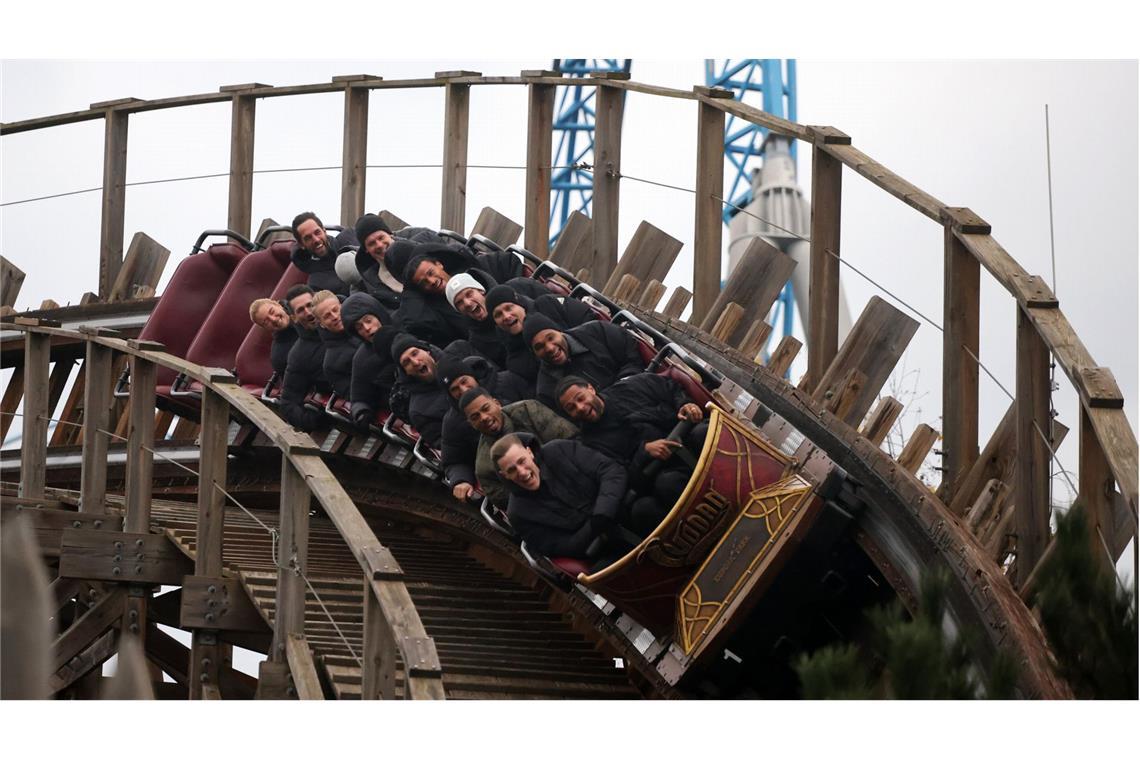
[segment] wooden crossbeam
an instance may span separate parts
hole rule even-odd
[[[286,657],[299,700],[323,700],[324,696],[316,670],[311,650],[303,634],[291,633],[286,641]]]
[[[56,673],[71,660],[82,652],[98,637],[121,618],[126,594],[124,588],[112,586],[107,593],[56,639],[52,646],[51,672]]]

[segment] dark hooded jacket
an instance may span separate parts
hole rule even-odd
[[[325,378],[337,395],[347,399],[350,395],[353,359],[356,352],[363,342],[359,337],[345,330],[339,333],[334,333],[319,327],[318,332],[325,345],[325,352],[322,366]]]
[[[446,394],[452,380],[465,374],[471,374],[478,384],[489,392],[504,406],[530,397],[533,393],[532,385],[508,371],[499,371],[496,366],[482,356],[473,356],[458,358],[449,355],[437,367],[437,381]],[[450,408],[443,420],[441,457],[448,485],[454,486],[464,482],[476,485],[475,462],[479,441],[479,433],[468,424],[455,399],[448,394]]]
[[[465,317],[468,328],[468,339],[479,352],[500,367],[506,367],[508,351],[504,333],[497,328],[489,313],[487,318],[480,322]],[[514,277],[506,283],[521,297],[538,298],[550,293],[541,282],[527,277]],[[466,272],[484,287],[484,293],[489,292],[499,284],[487,273],[477,268],[472,268]]]
[[[594,321],[563,332],[567,343],[569,359],[564,365],[556,366],[541,362],[539,375],[536,386],[536,398],[554,409],[559,409],[554,394],[554,390],[559,380],[566,375],[579,375],[589,380],[599,392],[624,377],[642,372],[645,365],[638,350],[636,340],[628,330],[608,322]]]
[[[342,305],[341,315],[346,331],[355,334],[356,323],[366,314],[372,314],[380,320],[382,326],[371,342],[361,341],[353,357],[349,397],[353,419],[363,425],[373,421],[380,410],[387,408],[388,399],[396,380],[395,365],[389,354],[390,340],[398,330],[393,315],[378,301],[365,293],[354,293]]]
[[[406,394],[408,420],[428,446],[439,449],[441,444],[443,420],[450,408],[449,397],[434,380],[425,382],[407,375],[395,360],[396,383],[393,389],[393,395],[400,393]],[[441,349],[417,339],[414,344],[429,352],[438,364],[443,357]],[[400,410],[393,406],[393,413],[401,414]]]
[[[598,393],[604,403],[604,412],[597,422],[579,422],[582,442],[631,467],[639,469],[649,462],[650,457],[643,448],[646,442],[667,437],[678,422],[677,413],[681,406],[691,401],[682,388],[669,377],[643,372],[621,379]]]
[[[598,533],[592,517],[599,516],[609,521],[618,521],[627,485],[625,467],[613,460],[575,440],[555,440],[540,446],[531,444],[540,473],[540,488],[532,492],[511,484],[507,518],[531,551],[551,557],[585,558],[586,551]]]
[[[338,255],[344,251],[358,246],[354,232],[349,228],[334,237],[329,235],[330,252],[322,257],[314,256],[297,242],[293,243],[291,254],[292,263],[308,275],[308,285],[316,291],[328,290],[342,296],[348,296],[350,291],[348,284],[341,280],[335,272],[335,263]]]
[[[331,389],[323,373],[325,346],[316,330],[308,330],[297,326],[298,338],[289,353],[280,402],[281,411],[286,420],[296,428],[306,431],[316,430],[321,424],[324,417],[323,412],[305,407],[304,400],[309,391],[327,392]]]
[[[387,255],[384,262],[378,262],[361,247],[356,252],[355,261],[356,267],[361,277],[361,281],[351,286],[352,293],[367,293],[391,310],[398,309],[400,302],[400,291],[392,287],[386,280],[394,280],[398,284],[402,284],[399,274],[389,269]],[[446,243],[448,239],[440,237],[433,229],[420,227],[408,227],[392,233],[393,238],[414,243]]]
[[[291,323],[288,327],[273,334],[270,355],[272,370],[282,378],[286,371],[289,353],[298,338],[297,327]]]
[[[451,276],[475,268],[481,269],[497,282],[504,282],[524,274],[521,260],[511,252],[499,252],[475,254],[467,247],[438,244],[414,244],[404,241],[398,241],[389,248],[386,258],[389,270],[398,277],[405,286],[400,301],[400,319],[406,331],[435,345],[445,347],[454,340],[467,337],[471,321],[455,310],[448,302],[444,294],[427,294],[410,285],[411,275],[425,258],[437,258]]]
[[[510,301],[519,305],[529,314],[540,313],[549,317],[564,331],[598,319],[597,312],[579,300],[548,293],[532,298],[520,293]],[[537,381],[540,368],[540,362],[528,346],[521,332],[515,336],[496,328],[497,334],[506,346],[506,357],[504,367],[532,383]]]

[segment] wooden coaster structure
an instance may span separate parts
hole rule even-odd
[[[1022,667],[1022,694],[1065,697],[1068,688],[1052,674],[1042,634],[1023,600],[1052,544],[1049,528],[1049,461],[1065,430],[1049,417],[1049,359],[1054,358],[1079,394],[1079,487],[1098,558],[1113,564],[1137,531],[1137,445],[1111,371],[1093,361],[1042,279],[1027,272],[992,237],[990,226],[967,208],[947,206],[856,149],[850,137],[834,128],[797,125],[734,101],[727,92],[698,86],[686,91],[635,83],[625,74],[598,75],[594,218],[574,214],[554,250],[547,250],[553,93],[567,81],[550,71],[524,71],[519,77],[488,77],[462,70],[411,81],[356,75],[305,86],[235,85],[206,94],[152,101],[129,99],[93,104],[88,110],[0,125],[1,135],[102,118],[106,126],[99,292],[80,306],[6,317],[0,353],[17,372],[3,394],[4,432],[23,401],[18,497],[19,506],[44,506],[49,419],[82,424],[80,437],[56,432],[49,445],[82,444],[78,512],[57,501],[37,511],[38,526],[60,542],[56,600],[94,589],[100,597],[55,643],[55,679],[83,656],[91,663],[113,651],[104,641],[107,629],[145,630],[148,597],[141,585],[160,582],[213,592],[181,597],[188,619],[196,620],[188,684],[190,696],[218,696],[221,653],[208,596],[235,586],[222,567],[228,419],[239,418],[279,451],[281,474],[273,643],[256,688],[262,696],[319,695],[304,626],[304,584],[294,570],[304,564],[310,498],[315,497],[362,574],[361,694],[392,697],[397,656],[404,665],[404,696],[441,698],[446,679],[394,559],[326,465],[319,447],[234,386],[230,373],[191,364],[151,346],[97,329],[64,329],[86,321],[94,310],[142,316],[166,258],[137,235],[125,264],[122,255],[128,120],[132,113],[228,100],[233,107],[228,227],[243,234],[250,230],[255,109],[260,98],[341,91],[345,98],[341,222],[350,223],[364,210],[368,104],[373,92],[396,88],[443,88],[445,95],[441,228],[464,229],[470,89],[490,85],[527,86],[529,96],[525,221],[521,226],[487,208],[475,227],[506,246],[522,234],[528,250],[587,281],[716,368],[730,380],[721,390],[727,404],[752,399],[743,411],[771,438],[794,426],[872,488],[878,500],[857,539],[904,602],[913,606],[921,566],[946,566],[957,580],[949,604],[956,624],[984,630],[989,649],[1014,651]],[[844,166],[929,218],[944,229],[943,479],[935,493],[913,476],[940,434],[920,425],[896,460],[880,448],[902,405],[879,392],[919,325],[889,304],[873,297],[842,346],[838,342],[840,223]],[[722,291],[719,276],[725,113],[812,146],[811,293],[807,372],[795,388],[782,379],[802,345],[786,337],[762,365],[756,357],[771,329],[763,320],[795,263],[760,239],[753,242]],[[622,110],[627,92],[694,101],[698,120],[693,292],[678,288],[657,312],[680,242],[644,221],[619,259],[618,240]],[[155,426],[173,422],[155,414],[153,374],[157,365],[184,372],[204,386],[201,419],[183,421],[181,440],[199,440],[196,537],[192,572],[168,535],[156,536],[150,488]],[[988,443],[978,450],[979,279],[983,268],[1015,299],[1017,397]],[[106,462],[109,426],[129,439],[120,523],[107,521]],[[115,359],[131,364],[131,398],[125,410],[114,409],[110,394]],[[24,275],[5,259],[3,303],[10,307]],[[628,642],[579,608],[613,647],[629,653]],[[81,379],[57,413],[71,367],[81,357]],[[649,677],[641,692],[668,693]]]

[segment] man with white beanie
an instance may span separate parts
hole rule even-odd
[[[478,268],[472,268],[465,272],[452,275],[445,286],[445,296],[451,307],[470,320],[468,327],[468,340],[481,353],[501,368],[505,366],[508,347],[503,336],[497,332],[495,324],[486,306],[486,293],[498,284],[490,275]],[[516,277],[507,281],[509,285],[528,297],[538,297],[548,292],[542,283],[527,277]]]

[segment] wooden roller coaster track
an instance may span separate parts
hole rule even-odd
[[[341,217],[348,224],[364,210],[368,99],[371,92],[400,87],[439,87],[446,91],[442,226],[463,230],[469,88],[486,85],[525,85],[529,91],[525,242],[529,251],[587,275],[596,287],[725,376],[727,399],[769,433],[790,425],[818,445],[871,494],[855,539],[905,603],[915,598],[923,567],[945,567],[955,578],[949,601],[952,627],[984,632],[983,667],[999,650],[1017,655],[1025,697],[1064,697],[1069,689],[1054,675],[1043,636],[1023,598],[1049,548],[1048,462],[1056,440],[1048,406],[1050,354],[1079,393],[1080,487],[1099,556],[1114,562],[1137,532],[1137,444],[1111,371],[1093,361],[1043,280],[1026,272],[969,209],[947,206],[861,153],[841,131],[780,120],[701,86],[689,92],[634,83],[624,75],[599,76],[594,219],[574,222],[553,252],[547,249],[552,92],[566,81],[550,72],[525,72],[519,77],[483,77],[473,72],[442,72],[432,79],[390,81],[359,75],[302,87],[234,86],[209,94],[151,101],[125,100],[94,104],[86,111],[0,125],[3,135],[102,117],[107,127],[99,296],[110,302],[122,269],[140,265],[122,256],[127,121],[131,113],[226,100],[234,103],[228,227],[245,235],[250,231],[254,109],[259,98],[343,91],[346,105]],[[77,619],[53,644],[55,690],[77,683],[108,657],[107,630],[160,635],[149,622],[178,620],[193,635],[190,652],[181,654],[186,693],[194,699],[241,693],[241,683],[224,665],[228,644],[261,639],[268,654],[256,686],[259,696],[403,698],[684,695],[664,683],[616,617],[579,594],[552,590],[532,575],[513,545],[449,504],[441,489],[406,487],[378,497],[308,436],[295,432],[222,370],[197,366],[150,344],[99,328],[63,329],[53,316],[77,325],[94,306],[5,318],[0,351],[17,372],[4,395],[5,414],[24,404],[17,495],[4,501],[33,515],[45,555],[56,564],[56,600],[76,599]],[[881,450],[882,433],[899,411],[891,398],[869,409],[914,329],[875,298],[842,347],[838,341],[839,238],[844,166],[944,227],[943,482],[934,492],[912,476],[934,439],[921,429],[896,461]],[[770,328],[762,321],[776,295],[760,284],[781,267],[778,252],[758,240],[751,250],[752,297],[733,304],[719,298],[721,144],[726,112],[810,145],[812,153],[811,293],[807,373],[794,388],[782,378],[799,346],[786,338],[764,366],[755,357]],[[627,91],[695,101],[699,119],[693,306],[689,321],[679,319],[691,295],[679,288],[663,309],[659,250],[671,238],[645,223],[619,261],[617,244],[622,94]],[[1016,300],[1017,397],[989,444],[978,450],[979,286],[984,268]],[[202,385],[201,416],[179,439],[193,443],[196,473],[190,480],[155,461],[155,370],[160,367],[183,373]],[[262,496],[255,507],[234,509],[235,439],[230,420],[259,440]],[[81,435],[46,437],[68,373],[49,369],[79,356],[83,376],[60,414],[82,424]],[[49,453],[78,457],[78,489],[70,493],[48,489]],[[126,412],[116,409],[110,390],[115,357],[131,364],[130,401]],[[107,466],[112,426],[127,439],[120,469]],[[154,584],[179,586],[179,599],[149,598]],[[215,612],[222,592],[228,593],[231,628]],[[154,500],[154,493],[177,494],[198,503]],[[625,660],[625,673],[610,668],[608,656]],[[137,563],[119,558],[133,541]],[[78,548],[98,559],[76,565]],[[128,299],[110,313],[139,309]],[[162,644],[146,649],[157,662]],[[313,498],[322,514],[309,517]]]

